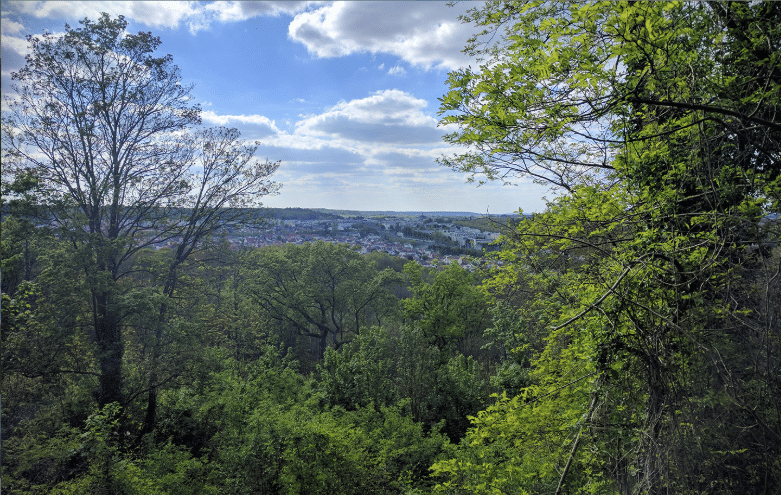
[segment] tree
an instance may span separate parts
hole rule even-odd
[[[503,280],[511,283],[524,277],[539,296],[522,313],[548,329],[547,345],[533,360],[532,383],[519,397],[504,400],[477,419],[469,440],[475,448],[456,463],[439,464],[439,473],[449,473],[449,486],[563,493],[569,485],[625,493],[673,491],[761,492],[781,480],[777,446],[781,428],[777,421],[778,404],[767,400],[780,390],[771,370],[777,363],[779,327],[767,318],[775,290],[765,282],[777,275],[772,247],[779,241],[777,227],[766,215],[778,211],[781,146],[779,51],[781,7],[770,3],[597,3],[492,2],[464,17],[485,28],[466,49],[484,58],[479,68],[452,72],[442,106],[443,123],[458,126],[446,139],[469,148],[468,152],[442,159],[443,164],[490,179],[529,178],[552,186],[561,195],[543,212],[508,234]],[[500,443],[524,437],[524,448],[508,463]],[[756,311],[757,297],[769,309]],[[748,373],[745,355],[755,364]]]
[[[313,378],[305,378],[294,368],[294,364],[268,348],[259,359],[242,367],[230,366],[223,372],[214,374],[206,392],[196,399],[189,393],[179,394],[167,404],[178,401],[192,412],[193,422],[199,425],[199,438],[207,443],[209,452],[208,479],[220,493],[360,493],[394,494],[424,491],[431,484],[427,468],[430,462],[449,447],[446,438],[436,431],[426,432],[423,426],[404,412],[404,405],[363,407],[348,411],[340,407],[321,408],[312,392]]]
[[[443,359],[439,350],[429,342],[419,329],[403,327],[391,330],[380,327],[370,327],[362,332],[338,351],[332,348],[327,349],[322,362],[317,366],[319,395],[326,405],[355,410],[365,407],[377,410],[402,404],[414,420],[427,429],[444,433],[455,443],[461,439],[469,426],[468,416],[476,413],[485,406],[488,394],[479,364],[474,358],[458,354],[448,359]]]
[[[156,370],[165,344],[163,330],[167,325],[168,301],[174,296],[177,286],[179,268],[195,250],[222,228],[241,225],[256,221],[252,207],[259,207],[261,198],[276,191],[278,186],[269,179],[280,163],[259,162],[253,158],[259,143],[248,145],[239,140],[240,133],[235,129],[218,128],[201,130],[195,133],[196,150],[193,162],[200,171],[188,174],[187,180],[191,188],[182,205],[178,234],[168,264],[162,291],[164,298],[160,304],[159,317],[152,349],[152,371],[150,375],[146,417],[141,433],[152,431],[155,423],[158,384],[168,381],[171,377],[160,377]]]
[[[487,321],[488,298],[475,283],[473,275],[454,262],[435,275],[433,282],[428,283],[423,279],[422,266],[414,262],[405,264],[404,269],[409,278],[410,288],[414,296],[404,300],[405,313],[441,351],[451,346],[463,344],[465,339],[471,336],[481,335]]]
[[[22,281],[29,281],[35,278],[37,261],[36,245],[52,233],[45,229],[38,229],[30,219],[35,216],[38,182],[33,173],[24,173],[8,181],[3,181],[0,199],[2,200],[2,226],[4,231],[2,238],[2,269],[5,275],[2,279],[2,293],[13,295]]]
[[[474,9],[461,19],[484,29],[468,43],[465,51],[483,61],[478,69],[467,68],[452,72],[449,77],[450,90],[441,101],[442,124],[459,128],[445,137],[447,142],[467,146],[470,151],[440,159],[442,164],[480,176],[509,180],[525,177],[566,191],[577,185],[599,183],[610,184],[616,165],[613,160],[620,151],[660,137],[669,137],[705,122],[729,130],[747,130],[759,155],[754,158],[756,167],[773,167],[774,133],[781,131],[775,111],[779,86],[777,33],[774,22],[779,8],[771,4],[751,6],[730,2],[643,5],[522,2],[491,2],[482,9]],[[777,172],[768,171],[767,185],[772,184]],[[722,71],[729,67],[737,72],[728,78]],[[642,136],[634,134],[641,127],[649,131]],[[737,135],[727,134],[727,140],[737,140]],[[654,130],[651,122],[665,126]]]
[[[225,208],[251,205],[271,189],[268,177],[277,167],[273,164],[250,164],[253,149],[237,142],[238,132],[222,130],[187,133],[200,123],[200,107],[192,103],[191,86],[184,85],[170,55],[155,56],[160,40],[149,33],[125,34],[126,20],[103,14],[97,22],[84,19],[80,28],[68,27],[61,38],[50,34],[28,37],[31,48],[25,67],[13,75],[18,98],[6,100],[11,111],[3,117],[3,166],[14,174],[33,173],[49,199],[43,221],[55,225],[77,254],[89,288],[93,323],[90,333],[97,344],[100,378],[99,405],[125,402],[122,367],[124,348],[122,327],[128,314],[121,302],[122,278],[131,272],[133,259],[140,250],[177,238],[182,239],[169,268],[169,280],[179,265],[205,237],[236,214]],[[163,290],[169,296],[176,284],[170,279]],[[204,172],[191,174],[191,167],[201,164]]]
[[[346,246],[318,241],[301,245],[288,245],[257,250],[249,263],[255,279],[249,286],[249,292],[256,303],[266,311],[270,317],[293,329],[300,334],[319,339],[319,359],[323,356],[330,339],[337,349],[373,321],[381,325],[381,319],[394,312],[397,301],[390,290],[401,281],[400,276],[390,268],[377,272],[370,261]]]
[[[380,327],[366,328],[350,342],[342,346],[339,352],[330,347],[324,354],[322,363],[318,364],[319,380],[318,385],[325,402],[332,406],[341,406],[349,410],[372,405],[377,408],[395,405],[401,397],[394,386],[397,352],[396,343],[387,330]]]

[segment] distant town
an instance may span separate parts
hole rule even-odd
[[[222,235],[235,250],[244,247],[256,248],[290,243],[299,244],[321,240],[326,242],[350,244],[363,253],[378,251],[394,256],[416,261],[426,266],[456,261],[466,266],[470,264],[472,259],[482,257],[485,252],[497,249],[495,242],[505,230],[519,219],[519,215],[482,215],[474,213],[446,212],[364,212],[318,209],[286,208],[263,208],[258,225],[250,227],[244,226],[224,229]]]

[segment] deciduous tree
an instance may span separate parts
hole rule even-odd
[[[319,339],[319,358],[323,356],[329,341],[337,348],[360,332],[363,327],[394,311],[398,303],[391,289],[400,283],[401,276],[389,268],[377,273],[369,261],[347,246],[318,241],[301,245],[288,245],[257,250],[249,263],[253,270],[254,279],[248,289],[254,301],[266,311],[270,317],[296,330],[299,334]]]
[[[41,221],[53,224],[75,252],[89,289],[93,323],[90,333],[97,345],[100,377],[99,405],[125,401],[122,366],[124,350],[123,325],[131,308],[123,307],[121,279],[131,272],[134,258],[140,250],[177,238],[178,242],[162,292],[169,296],[175,289],[176,269],[211,232],[244,213],[236,208],[257,205],[258,198],[274,189],[268,178],[278,165],[251,161],[255,147],[241,144],[236,130],[208,130],[192,132],[201,122],[200,111],[171,56],[155,54],[161,41],[150,33],[126,34],[126,20],[103,14],[97,22],[84,19],[80,28],[67,27],[64,35],[29,36],[30,52],[22,69],[12,75],[18,96],[7,100],[9,111],[3,115],[3,170],[14,175],[33,174],[48,203]],[[193,166],[199,166],[201,171],[193,174]],[[165,302],[159,312],[165,314]]]
[[[781,162],[780,6],[771,3],[709,2],[599,3],[493,2],[473,10],[465,19],[485,28],[466,49],[484,58],[479,67],[452,72],[442,108],[444,124],[456,124],[447,141],[469,147],[468,152],[443,158],[443,163],[481,178],[532,179],[552,186],[560,195],[544,212],[509,234],[504,259],[507,269],[531,275],[530,287],[540,294],[524,311],[548,328],[547,346],[533,361],[532,383],[519,398],[507,399],[476,420],[471,443],[476,450],[453,464],[440,464],[455,489],[564,492],[569,485],[622,493],[697,492],[761,492],[781,479],[781,466],[777,465],[778,407],[769,405],[764,394],[778,394],[778,382],[770,371],[777,363],[779,327],[755,309],[752,296],[764,301],[775,290],[754,281],[776,277],[772,249],[779,233],[767,216],[778,211]],[[523,438],[525,446],[510,463],[497,454],[505,436]],[[738,356],[754,356],[752,372]],[[759,340],[757,328],[775,337]],[[491,456],[497,463],[473,463]]]
[[[478,287],[472,274],[454,262],[441,271],[437,272],[430,284],[423,279],[422,268],[419,264],[412,262],[405,265],[404,270],[409,278],[410,288],[414,296],[404,300],[406,315],[419,326],[426,336],[441,349],[460,344],[470,336],[481,335],[487,322],[488,296]]]

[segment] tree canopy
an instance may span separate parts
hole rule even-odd
[[[500,298],[518,288],[536,293],[521,314],[546,330],[546,345],[536,353],[529,386],[477,416],[460,456],[434,466],[437,473],[450,476],[441,488],[478,493],[527,493],[581,489],[609,493],[761,492],[781,480],[777,446],[781,434],[775,397],[780,391],[776,375],[779,332],[777,321],[778,230],[772,214],[778,213],[781,129],[779,117],[781,9],[776,3],[706,2],[488,2],[463,18],[483,29],[467,46],[467,52],[482,57],[481,66],[452,72],[441,107],[442,123],[456,128],[445,139],[468,150],[442,159],[442,163],[480,179],[531,180],[550,185],[558,195],[544,211],[507,233],[502,268],[490,285]]]
[[[704,126],[734,131],[723,135],[714,132],[708,138],[735,144],[741,139],[750,141],[758,156],[746,155],[757,169],[766,173],[764,184],[772,184],[777,173],[773,171],[777,149],[777,95],[779,91],[777,7],[771,3],[752,5],[730,2],[593,3],[533,2],[491,2],[462,18],[482,29],[468,44],[465,51],[482,59],[480,66],[451,72],[440,110],[443,124],[457,127],[446,138],[447,142],[468,146],[468,152],[442,158],[442,164],[489,178],[525,177],[567,190],[575,186],[598,182],[609,185],[618,165],[614,159],[632,149],[646,149],[645,143],[669,141],[696,133]]]
[[[337,348],[360,332],[362,328],[374,322],[381,323],[384,317],[394,312],[397,303],[391,289],[401,282],[400,275],[389,268],[379,272],[374,270],[371,262],[349,247],[319,241],[301,245],[288,244],[278,248],[263,249],[254,253],[250,265],[253,269],[253,281],[247,288],[255,302],[283,325],[293,328],[297,333],[318,339],[320,357],[324,354],[330,340]]]
[[[440,116],[458,150],[441,161],[480,180],[539,181],[555,193],[544,211],[508,223],[499,250],[486,255],[474,273],[455,264],[428,269],[406,260],[325,242],[233,249],[222,228],[251,220],[245,208],[277,189],[270,176],[279,164],[254,161],[255,143],[244,143],[234,129],[205,129],[170,56],[155,56],[160,41],[149,33],[127,34],[125,20],[102,17],[58,36],[33,37],[26,67],[14,75],[18,93],[3,114],[2,359],[3,486],[13,493],[366,493],[551,494],[772,493],[781,485],[781,250],[779,246],[779,80],[780,4],[768,2],[626,2],[582,3],[510,1],[479,4],[463,18],[481,30],[467,46],[480,65],[451,73]]]

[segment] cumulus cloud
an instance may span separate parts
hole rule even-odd
[[[6,20],[4,19],[1,26],[1,30],[3,35],[11,35],[18,34],[24,31],[24,26],[20,23],[10,20]]]
[[[289,26],[289,35],[292,39],[305,45],[310,53],[322,58],[338,57],[360,52],[394,54],[412,65],[428,69],[433,67],[450,70],[465,66],[470,61],[461,51],[473,29],[458,22],[457,16],[469,8],[459,3],[450,8],[440,2],[336,2],[316,9],[298,13]]]
[[[54,18],[71,19],[75,22],[86,17],[96,20],[103,11],[113,16],[124,15],[126,19],[144,24],[148,26],[174,29],[185,24],[192,33],[208,29],[215,22],[236,22],[261,16],[277,16],[283,14],[292,15],[305,9],[310,5],[318,5],[322,2],[290,1],[244,2],[236,1],[205,3],[190,1],[169,2],[165,1],[37,1],[33,2],[12,2],[8,3],[16,12],[42,18]]]
[[[3,52],[10,51],[14,52],[23,58],[30,52],[28,41],[24,38],[3,34],[1,40]],[[9,65],[4,57],[3,59],[3,66]]]
[[[295,1],[231,1],[227,2],[215,2],[206,5],[200,13],[196,16],[202,19],[203,28],[208,28],[211,23],[216,20],[226,23],[242,21],[256,17],[265,16],[293,15],[304,10],[311,5],[318,5],[323,2]]]
[[[103,11],[113,16],[124,15],[129,21],[137,21],[149,26],[172,28],[178,27],[181,22],[202,16],[205,11],[205,7],[200,6],[195,2],[155,2],[115,1],[91,2],[50,1],[39,1],[35,2],[13,2],[13,8],[19,13],[30,15],[39,18],[71,19],[75,21],[85,18],[97,19]]]
[[[374,175],[363,169],[360,165],[352,163],[330,161],[325,158],[319,161],[300,163],[293,162],[292,166],[288,165],[289,170],[299,175],[306,174],[313,174],[327,180],[333,181],[334,177],[342,176],[344,180],[353,180],[358,176],[369,176]],[[283,159],[283,163],[286,163]]]
[[[392,170],[394,174],[399,170],[404,170],[410,172],[430,171],[439,167],[435,160],[438,155],[433,155],[429,152],[422,150],[404,150],[402,151],[390,151],[377,153],[372,156],[371,161],[379,166],[387,173]]]
[[[296,132],[300,134],[344,139],[350,141],[365,143],[420,144],[441,142],[442,131],[437,128],[437,120],[424,112],[427,102],[403,91],[394,89],[377,92],[368,97],[339,103],[324,113],[304,118],[297,125]]]
[[[341,102],[317,114],[301,116],[291,132],[284,132],[263,141],[258,150],[258,156],[282,160],[282,167],[278,173],[278,179],[286,184],[286,198],[300,197],[304,204],[331,204],[323,201],[345,202],[354,197],[356,190],[371,190],[382,196],[384,201],[396,201],[408,194],[411,187],[424,186],[452,179],[452,173],[437,165],[436,160],[442,150],[441,132],[436,126],[436,119],[427,113],[427,102],[397,88],[374,92],[367,97]],[[322,196],[323,189],[338,197],[330,199]]]
[[[240,1],[236,2],[225,2],[238,6],[242,13],[242,19],[246,19],[258,16],[266,16],[270,15],[277,16],[283,14],[291,15],[303,11],[308,7],[312,5],[319,5],[325,3],[321,1],[257,1],[249,2]]]
[[[334,116],[312,125],[309,129],[352,141],[401,145],[418,145],[440,141],[441,134],[437,129],[427,126],[415,126],[391,125],[356,121],[344,116]]]
[[[389,69],[388,74],[391,75],[396,75],[400,76],[406,74],[406,70],[402,67],[398,65],[397,65]]]
[[[299,164],[323,163],[332,164],[338,164],[339,167],[347,165],[355,166],[364,164],[367,158],[357,151],[328,145],[323,143],[298,141],[289,145],[275,144],[261,144],[257,151],[258,156],[268,157],[271,161],[281,160],[286,164],[294,163]],[[310,148],[301,147],[315,145]]]
[[[275,122],[262,115],[220,115],[210,110],[203,110],[201,116],[203,121],[214,125],[223,126],[227,126],[234,123],[238,123],[255,126],[252,130],[253,137],[258,138],[277,135],[281,132],[276,126]]]
[[[29,43],[25,36],[20,36],[26,31],[24,25],[11,19],[3,12],[1,27],[1,36],[0,43],[2,47],[2,52],[3,68],[11,67],[15,70],[23,65],[24,56],[30,53]],[[12,63],[5,57],[12,57],[15,56],[22,58],[22,63]]]
[[[13,21],[4,17],[2,21],[2,34],[0,38],[0,57],[2,60],[2,81],[0,84],[2,94],[8,96],[12,92],[11,87],[11,74],[24,66],[25,60],[25,56],[30,53],[29,43],[25,38],[13,35],[24,31],[23,25]]]

